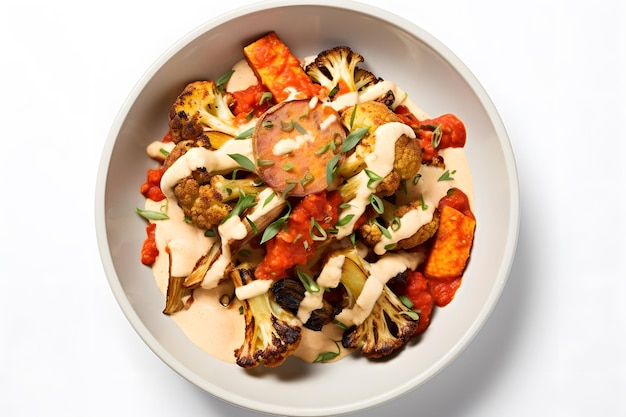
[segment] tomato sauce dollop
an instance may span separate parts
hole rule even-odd
[[[256,279],[270,279],[277,280],[288,276],[288,270],[294,266],[304,264],[315,254],[315,248],[326,239],[321,239],[322,234],[335,225],[338,217],[338,208],[342,200],[341,195],[337,192],[323,192],[306,196],[295,206],[287,221],[287,227],[266,243],[267,255],[255,270]]]
[[[156,169],[149,169],[147,172],[147,178],[145,182],[140,186],[140,191],[144,197],[149,199],[153,201],[161,201],[166,198],[160,187],[161,179],[164,173],[164,168],[158,168]]]
[[[146,232],[147,236],[142,246],[141,253],[141,262],[145,265],[151,266],[150,265],[154,264],[159,253],[157,246],[155,235],[156,233],[156,223],[149,223],[146,227]]]

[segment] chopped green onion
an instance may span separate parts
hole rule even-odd
[[[264,128],[268,128],[268,129],[273,127],[274,125],[272,121],[264,121],[262,124],[262,125]]]
[[[385,213],[384,212],[384,206],[383,202],[381,198],[374,194],[370,194],[369,201],[371,205],[374,209],[376,213],[381,214]]]
[[[240,192],[238,201],[233,208],[228,214],[222,221],[223,224],[230,218],[234,216],[239,216],[247,209],[256,206],[256,196],[253,194],[247,194],[243,192]]]
[[[312,181],[313,181],[314,177],[312,173],[309,171],[307,171],[304,176],[300,182],[300,185],[304,186],[306,184]]]
[[[168,157],[170,153],[170,152],[163,148],[161,148],[160,147],[159,152],[162,154],[166,157]]]
[[[375,188],[378,183],[379,182],[383,180],[383,177],[366,168],[364,170],[369,179],[367,186],[369,188]]]
[[[412,320],[417,321],[419,320],[419,315],[416,311],[412,310],[407,310],[409,311],[401,311],[400,314],[402,314],[406,315],[412,319]]]
[[[320,291],[320,287],[311,276],[306,273],[298,268],[296,268],[296,272],[299,279],[305,288],[307,292],[312,293],[316,293]]]
[[[281,130],[288,132],[292,131],[294,128],[294,122],[291,120],[287,120],[289,121],[281,121]]]
[[[390,227],[392,231],[397,231],[400,229],[401,225],[401,219],[397,216],[393,218],[390,224]]]
[[[294,167],[294,166],[293,162],[289,161],[285,163],[282,168],[283,170],[288,171],[292,170]]]
[[[216,233],[215,229],[211,228],[212,229],[207,229],[204,234],[205,237],[216,237],[217,235],[217,231]]]
[[[272,100],[273,96],[271,92],[267,92],[267,91],[262,94],[262,95],[259,102],[259,105],[263,105],[263,104]]]
[[[425,203],[423,195],[424,194],[420,195],[420,202],[422,210],[426,210],[428,209],[428,205],[426,204]]]
[[[397,298],[408,308],[411,309],[414,307],[414,303],[406,296],[405,295],[401,295]]]
[[[274,161],[270,160],[260,159],[257,158],[257,165],[260,166],[270,166],[274,164]]]
[[[328,94],[329,99],[331,99],[338,93],[340,89],[339,85],[335,85],[330,91]]]
[[[437,148],[440,145],[442,137],[443,132],[442,131],[442,127],[441,125],[437,125],[433,131],[433,133],[431,141],[433,148]]]
[[[311,217],[311,226],[309,232],[311,237],[313,241],[322,241],[326,239],[327,238],[327,234],[323,227],[318,223],[314,217]]]
[[[378,227],[383,235],[387,238],[389,239],[393,237],[392,236],[388,229],[384,226],[377,221],[379,220],[374,220],[374,222]]]
[[[326,167],[326,180],[327,184],[331,184],[334,180],[336,175],[336,169],[340,156],[341,155],[337,154],[327,162]]]
[[[145,210],[138,208],[136,208],[136,212],[143,217],[149,220],[165,220],[170,219],[168,215],[164,213],[156,211]]]

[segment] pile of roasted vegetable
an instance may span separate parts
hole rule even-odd
[[[469,196],[454,185],[456,172],[441,155],[447,148],[463,148],[466,138],[465,125],[451,113],[432,119],[414,112],[404,91],[359,66],[365,59],[347,47],[335,47],[322,52],[309,62],[303,64],[273,32],[244,47],[243,55],[257,82],[235,92],[228,89],[233,70],[216,80],[201,80],[189,83],[173,103],[168,118],[170,128],[163,141],[170,149],[162,152],[158,167],[150,170],[141,191],[148,200],[162,202],[160,211],[137,209],[149,221],[141,261],[151,266],[159,256],[168,256],[173,264],[177,251],[158,247],[155,238],[160,224],[174,220],[171,213],[179,213],[185,223],[202,231],[208,249],[182,277],[170,270],[164,313],[175,314],[193,304],[195,288],[212,289],[226,280],[233,281],[236,296],[223,303],[225,308],[239,307],[245,319],[244,344],[234,352],[236,363],[245,368],[279,365],[299,347],[304,329],[322,332],[330,326],[342,329],[337,352],[320,352],[317,361],[328,361],[341,356],[341,351],[357,350],[370,359],[388,356],[428,328],[432,309],[450,303],[460,283],[469,258],[474,235],[475,221]],[[426,171],[436,173],[434,180],[427,180]]]

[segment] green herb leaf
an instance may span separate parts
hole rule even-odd
[[[228,154],[228,156],[236,162],[243,168],[250,171],[256,171],[256,168],[254,164],[249,158],[244,155],[240,154]]]
[[[215,83],[216,87],[221,91],[224,91],[226,83],[228,82],[235,71],[234,70],[230,70],[219,77],[218,78]]]
[[[454,170],[451,172],[448,170],[446,170],[438,179],[437,181],[450,181],[454,180],[454,177],[451,176],[457,173],[456,172],[458,171]]]
[[[336,226],[341,227],[346,225],[354,218],[354,214],[350,214],[342,218],[337,221]]]
[[[222,221],[223,224],[230,218],[234,216],[239,217],[243,212],[249,208],[256,206],[256,196],[253,194],[247,194],[243,192],[240,192],[238,200],[234,207]]]
[[[251,137],[254,131],[254,127],[252,127],[242,132],[238,135],[233,138],[236,140],[240,140],[247,139]]]
[[[287,209],[285,213],[281,217],[277,219],[269,225],[265,229],[261,239],[260,244],[264,243],[276,236],[280,230],[286,228],[286,223],[290,215],[292,207],[288,202],[287,205]],[[276,195],[273,192],[272,195]]]
[[[339,343],[335,342],[336,345],[338,350],[337,352],[329,352],[331,351],[321,353],[315,358],[313,362],[323,362],[331,360],[336,358],[340,355],[341,349]],[[335,322],[341,327],[346,329],[346,326],[339,322]]]
[[[354,148],[360,141],[365,135],[369,129],[368,127],[361,127],[352,132],[347,136],[342,145],[340,152],[347,152]]]
[[[337,154],[327,162],[326,167],[326,180],[327,184],[331,184],[334,180],[336,175],[336,168],[341,154]]]
[[[303,135],[305,135],[308,133],[306,129],[303,126],[296,122],[294,122],[293,125],[298,132]]]
[[[339,85],[337,85],[333,87],[328,94],[329,99],[332,99],[338,93],[340,89]]]
[[[264,207],[268,204],[276,197],[276,193],[274,192],[272,192],[265,200],[263,204],[263,208]]]
[[[144,210],[139,208],[136,208],[136,212],[143,217],[149,220],[166,220],[170,217],[166,214],[161,212],[148,210]]]

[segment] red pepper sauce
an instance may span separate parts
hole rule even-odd
[[[231,110],[235,117],[238,124],[246,123],[250,117],[258,117],[270,107],[273,103],[273,99],[266,100],[263,95],[269,91],[260,83],[258,83],[249,87],[244,90],[238,91],[232,93],[234,103]]]
[[[306,196],[295,206],[287,222],[287,227],[266,243],[267,252],[266,256],[254,272],[257,279],[280,279],[289,276],[288,270],[297,265],[305,264],[315,253],[316,247],[325,241],[323,237],[327,230],[336,224],[338,216],[338,207],[341,203],[342,199],[338,192],[324,192]]]
[[[142,246],[141,253],[141,262],[145,265],[151,266],[155,262],[157,257],[159,253],[157,246],[155,237],[156,227],[156,223],[149,223],[146,227],[146,232],[147,236]]]
[[[422,161],[427,162],[432,161],[438,157],[438,150],[453,147],[464,147],[466,140],[466,130],[462,121],[453,114],[445,114],[433,119],[419,120],[414,116],[406,106],[399,105],[395,111],[402,121],[414,129],[417,137],[420,142],[422,150]]]
[[[140,188],[140,192],[147,198],[154,201],[161,201],[166,198],[160,187],[160,182],[162,177],[164,173],[163,167],[155,169],[149,169],[147,172],[147,177],[146,181],[142,184]]]

